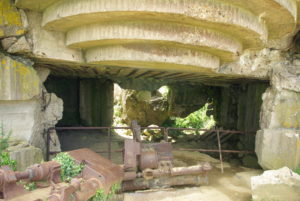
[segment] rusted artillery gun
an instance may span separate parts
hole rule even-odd
[[[203,163],[195,166],[187,167],[173,167],[173,160],[172,147],[171,143],[166,142],[156,143],[145,143],[141,142],[140,127],[134,120],[132,123],[133,139],[131,140],[125,140],[124,149],[124,179],[122,187],[123,191],[134,190],[139,190],[153,188],[164,188],[174,186],[208,184],[208,173],[212,168],[209,163]]]

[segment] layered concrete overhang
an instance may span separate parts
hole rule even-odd
[[[42,16],[39,22],[42,30],[55,34],[63,34],[64,49],[56,49],[57,54],[65,54],[70,49],[79,53],[78,59],[66,59],[68,63],[74,62],[77,70],[93,74],[108,74],[112,71],[115,76],[139,78],[146,77],[176,79],[197,81],[204,77],[211,79],[217,78],[240,79],[248,75],[224,74],[220,73],[220,67],[229,63],[237,61],[240,55],[246,50],[258,50],[268,47],[280,49],[286,48],[297,30],[298,15],[297,0],[137,0],[20,0],[16,0],[16,6],[34,12],[39,12]],[[64,58],[49,58],[38,59],[51,66],[51,60],[64,60]],[[55,66],[55,70],[59,71],[59,67]],[[64,71],[72,66],[68,65]]]

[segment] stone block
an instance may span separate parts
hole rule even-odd
[[[277,169],[286,166],[292,169],[294,169],[300,166],[300,130],[288,129],[267,129],[258,131],[256,138],[256,146],[255,150],[258,157],[259,163],[264,169]]]
[[[278,170],[265,171],[262,175],[253,177],[251,179],[252,199],[255,201],[299,201],[300,197],[300,175],[292,172],[289,168],[285,167]]]
[[[18,39],[18,41],[8,48],[7,52],[12,53],[27,53],[31,52],[31,48],[28,42],[25,37],[26,36],[22,36],[22,37]]]
[[[12,136],[13,138],[22,140],[27,141],[31,140],[30,139],[35,126],[35,122],[36,120],[35,115],[38,110],[38,104],[36,100],[31,100],[29,101],[0,101],[0,122],[2,122],[5,130],[6,132],[10,132],[11,130]]]
[[[288,90],[278,90],[274,88],[270,88],[263,94],[263,102],[261,116],[261,128],[264,129],[283,128],[287,128],[300,129],[300,93]]]
[[[5,38],[1,41],[2,47],[5,51],[6,50],[15,43],[18,39],[15,37],[7,37],[9,38]]]
[[[17,162],[17,170],[21,171],[34,164],[41,163],[43,159],[43,155],[42,150],[36,147],[32,146],[30,146],[27,142],[18,140],[13,140],[15,141],[11,142],[11,146],[8,149],[11,159],[16,160]]]

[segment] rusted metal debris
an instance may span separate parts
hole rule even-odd
[[[9,199],[26,193],[26,191],[23,186],[23,185],[17,183],[20,181],[24,180],[32,182],[33,181],[47,181],[47,183],[43,183],[43,187],[52,185],[60,182],[60,164],[54,161],[52,161],[41,164],[34,165],[22,172],[15,172],[11,170],[8,166],[5,166],[0,169],[0,192],[2,195],[2,199]]]
[[[52,190],[47,200],[48,201],[86,201],[94,195],[96,194],[97,190],[102,189],[107,195],[114,184],[122,182],[124,173],[122,167],[114,164],[109,160],[102,157],[89,149],[80,149],[69,152],[69,155],[79,164],[85,164],[82,172],[78,177],[73,179],[69,185],[62,184],[60,179],[61,167],[59,163],[52,161],[41,164],[34,165],[23,172],[13,172],[10,168],[5,166],[0,169],[0,193],[2,193],[4,201],[29,193],[23,188],[25,187],[17,182],[22,181],[33,182],[31,181],[39,182],[43,181],[42,185],[38,185],[40,188],[52,186]],[[43,199],[39,199],[35,201],[45,200]]]
[[[52,188],[51,194],[48,198],[47,201],[85,201],[89,199],[94,195],[95,195],[98,189],[102,189],[103,188],[103,184],[99,179],[95,178],[91,178],[87,180],[86,180],[75,178],[76,179],[72,179],[70,185],[66,186],[61,186],[57,185]]]
[[[92,197],[92,196],[96,194],[97,190],[101,189],[107,194],[110,190],[113,184],[120,183],[123,179],[123,169],[121,166],[113,164],[111,161],[102,157],[98,154],[89,149],[81,149],[77,150],[71,151],[67,153],[79,164],[83,164],[84,166],[81,175],[78,176],[81,178],[76,178],[71,181],[70,185],[66,186],[54,185],[50,196],[47,201],[85,201]]]
[[[81,149],[68,152],[71,157],[75,159],[75,161],[79,164],[84,164],[84,169],[82,170],[81,177],[86,180],[90,179],[95,178],[99,179],[102,185],[102,190],[103,188],[104,192],[108,193],[112,185],[116,183],[120,183],[123,179],[124,174],[123,169],[122,167],[113,163],[109,160],[103,157],[89,149],[84,148],[86,149]]]
[[[208,178],[201,175],[186,175],[184,176],[164,177],[156,178],[148,180],[142,178],[138,178],[135,180],[123,182],[122,189],[124,191],[144,190],[148,189],[152,189],[167,188],[177,186],[187,186],[191,185],[193,186],[197,186],[205,184],[208,184]]]

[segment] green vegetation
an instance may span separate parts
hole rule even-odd
[[[11,132],[7,133],[4,131],[4,127],[2,123],[0,126],[0,166],[8,166],[13,170],[15,171],[16,169],[16,161],[11,159],[9,153],[8,154],[7,149],[9,146],[9,139],[11,135]]]
[[[207,113],[210,109],[209,108],[209,103],[206,104],[206,105],[197,111],[194,112],[185,118],[175,118],[175,127],[182,128],[187,128],[208,129],[214,126],[215,125],[215,121],[212,115],[208,116],[207,117]]]
[[[213,117],[213,115],[208,116],[207,113],[213,109],[209,109],[210,104],[208,102],[207,104],[198,110],[192,113],[185,118],[174,118],[169,121],[165,124],[163,125],[166,127],[185,128],[205,129],[210,129],[215,125],[215,121]],[[195,132],[193,131],[180,131],[174,130],[169,133],[170,137],[176,138],[181,135],[190,134]],[[202,132],[196,132],[198,134]]]
[[[295,169],[295,172],[300,175],[300,165],[299,167]]]
[[[83,163],[79,165],[75,163],[75,160],[67,153],[60,153],[52,160],[54,160],[61,164],[61,177],[62,181],[66,181],[67,182],[71,181],[71,179],[79,175],[84,167]]]
[[[104,189],[99,189],[95,195],[91,198],[90,197],[89,201],[106,201],[107,200],[106,197],[107,197],[103,190]]]
[[[4,130],[3,122],[0,126],[0,153],[1,153],[6,150],[9,146],[9,139],[11,135],[11,132],[7,133]]]
[[[109,193],[107,194],[106,195],[104,191],[102,190],[104,189],[99,189],[95,195],[91,198],[90,197],[89,201],[109,201],[113,199],[113,198],[116,194],[121,188],[121,185],[119,184],[114,184],[111,188]]]
[[[33,191],[33,190],[37,189],[36,183],[34,182],[30,182],[32,183],[28,183],[24,185],[24,188],[29,191]]]
[[[0,158],[0,166],[9,166],[12,170],[16,171],[16,161],[11,159],[9,153],[4,151],[2,153],[1,151]]]

